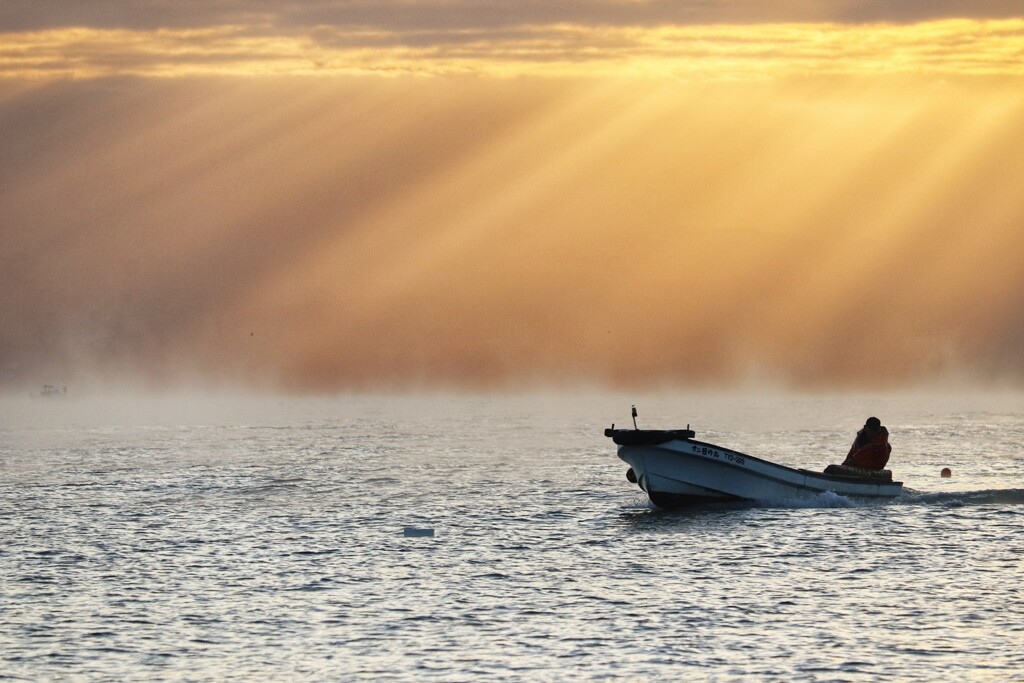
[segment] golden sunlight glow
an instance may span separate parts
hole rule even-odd
[[[484,382],[526,377],[577,379],[594,375],[614,382],[700,381],[764,374],[787,382],[885,385],[958,369],[1007,371],[984,348],[1004,344],[1006,310],[1017,303],[1024,203],[1016,189],[1024,181],[1022,95],[975,89],[969,106],[955,87],[930,87],[909,98],[899,87],[846,92],[819,86],[760,89],[716,86],[686,93],[666,85],[642,87],[613,81],[513,98],[455,81],[443,89],[406,86],[395,109],[364,111],[359,131],[389,130],[396,139],[367,147],[387,157],[399,146],[404,164],[430,172],[382,187],[382,200],[320,218],[333,226],[252,287],[241,305],[200,332],[204,347],[217,349],[226,329],[258,321],[263,336],[254,346],[253,362],[264,368],[277,363],[286,384],[303,387],[424,378],[433,381]],[[308,158],[312,183],[322,162],[344,148],[330,145]],[[351,163],[377,175],[357,153]],[[447,103],[432,112],[427,93]],[[223,366],[240,360],[226,347]],[[484,130],[468,124],[478,117],[490,121]]]
[[[185,373],[310,390],[425,382],[454,385],[576,380],[628,384],[723,382],[753,378],[806,385],[882,386],[956,375],[1024,382],[1024,193],[1024,20],[949,20],[907,25],[768,24],[635,28],[564,25],[419,36],[326,28],[307,35],[263,35],[243,27],[151,31],[74,29],[0,35],[0,202],[0,320],[0,384],[115,370],[165,381]]]
[[[446,74],[576,76],[663,76],[699,80],[746,80],[793,76],[910,74],[1024,76],[1024,19],[985,20],[959,19],[904,25],[777,24],[639,27],[595,27],[567,24],[525,27],[508,36],[498,31],[454,31],[421,45],[406,33],[364,30],[321,29],[311,35],[263,35],[241,26],[151,31],[79,28],[0,34],[0,78],[90,78],[124,75],[164,77],[207,75],[357,75]]]

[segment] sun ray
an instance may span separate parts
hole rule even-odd
[[[1021,22],[960,20],[905,25],[525,26],[510,34],[353,35],[346,29],[279,35],[238,26],[186,31],[74,30],[8,35],[0,48],[0,126],[6,143],[0,151],[0,250],[7,286],[0,294],[0,314],[19,323],[0,329],[0,378],[25,377],[41,365],[137,368],[161,377],[182,369],[303,388],[414,381],[484,383],[536,377],[632,383],[730,381],[752,372],[795,383],[902,382],[957,368],[1024,376],[1011,340],[1018,330],[1022,162],[1020,73]]]

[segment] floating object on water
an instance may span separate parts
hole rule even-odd
[[[952,475],[951,469],[947,467],[941,470],[940,475],[943,478],[950,478]]]
[[[427,528],[405,527],[403,533],[403,537],[434,537],[435,533],[433,528]]]

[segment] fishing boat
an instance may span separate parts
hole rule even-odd
[[[831,464],[822,472],[789,467],[713,444],[696,440],[691,428],[667,430],[615,429],[613,425],[603,433],[618,446],[618,457],[629,465],[626,475],[630,482],[638,484],[656,506],[670,509],[695,505],[736,501],[777,502],[808,500],[829,491],[846,497],[881,500],[896,498],[902,494],[902,482],[893,481],[891,470],[870,470]]]

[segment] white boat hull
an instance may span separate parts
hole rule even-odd
[[[746,500],[765,502],[779,502],[810,499],[830,491],[840,495],[861,498],[888,499],[900,496],[903,483],[847,476],[838,476],[783,466],[728,449],[687,438],[652,444],[619,444],[618,457],[630,465],[637,482],[657,506],[669,508],[717,501]]]

